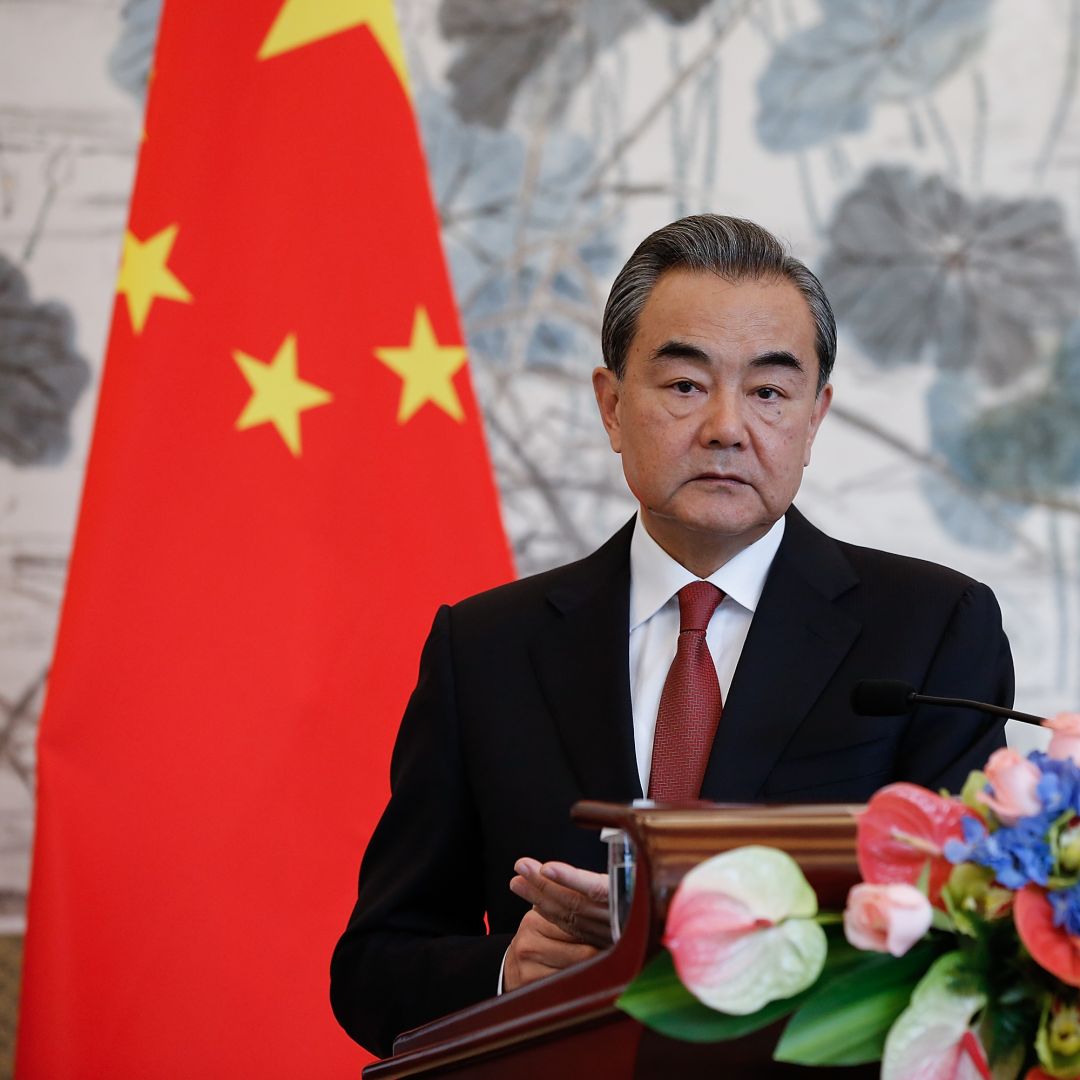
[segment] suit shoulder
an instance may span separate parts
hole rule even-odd
[[[974,578],[955,569],[919,558],[855,544],[830,536],[812,524],[792,507],[783,544],[790,542],[793,552],[802,552],[803,572],[812,577],[823,574],[841,587],[859,584],[872,593],[895,593],[908,596],[911,600],[931,598],[939,602],[955,602],[963,596],[992,595],[988,587]]]
[[[455,621],[477,622],[481,624],[538,609],[550,604],[561,610],[575,606],[599,590],[610,588],[617,582],[628,588],[629,574],[629,550],[633,524],[632,520],[595,551],[576,561],[513,581],[470,597],[453,606],[452,615]]]
[[[577,563],[557,567],[500,585],[468,597],[451,606],[453,617],[467,619],[510,610],[518,610],[543,600],[550,589],[559,585],[570,577],[573,569]]]
[[[955,598],[980,592],[990,593],[989,588],[978,580],[955,569],[931,561],[840,541],[835,542],[866,585],[907,590],[912,600],[921,595],[933,595],[940,599]]]
[[[877,573],[941,582],[951,582],[962,587],[972,584],[977,580],[953,568],[923,559],[837,540],[836,542],[854,566]]]

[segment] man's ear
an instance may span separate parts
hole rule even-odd
[[[810,465],[812,446],[821,424],[831,405],[833,390],[831,384],[826,384],[817,395],[811,416],[804,454],[804,467]]]
[[[594,369],[592,376],[593,387],[599,411],[613,452],[621,453],[621,437],[618,413],[618,406],[622,388],[621,382],[610,368],[602,366]]]

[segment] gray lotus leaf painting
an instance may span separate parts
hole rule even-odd
[[[923,489],[940,520],[953,535],[967,544],[993,549],[1008,549],[1017,539],[1013,524],[1035,505],[1064,505],[1066,493],[1080,485],[1080,320],[1075,321],[1068,330],[1036,388],[994,404],[980,404],[980,390],[966,373],[947,373],[937,380],[927,396],[933,448],[944,456],[954,476],[962,483],[957,491],[927,482]]]
[[[1019,499],[1034,495],[1051,495],[1080,482],[1080,325],[1080,320],[1074,324],[1055,358],[1044,387],[984,410],[967,428],[955,456],[956,460],[966,462],[974,479],[980,486],[1004,496]]]
[[[1014,499],[1002,498],[984,485],[977,462],[971,457],[972,437],[983,419],[971,374],[947,372],[939,375],[926,395],[926,408],[932,447],[941,457],[948,470],[945,475],[929,471],[920,477],[920,488],[925,499],[946,532],[962,544],[987,551],[1006,552],[1014,546],[1018,538],[1017,524],[1027,508]]]
[[[697,17],[703,10],[709,6],[712,0],[648,0],[648,6],[657,12],[667,17],[676,24],[688,22]]]
[[[820,273],[840,321],[851,330],[868,356],[885,366],[928,360],[945,370],[975,370],[991,384],[1000,385],[1022,378],[1035,352],[1038,331],[1060,329],[1076,310],[1080,284],[1077,256],[1060,204],[1047,198],[966,197],[938,175],[922,176],[904,167],[885,166],[871,169],[858,186],[839,201],[827,230],[829,243]]]
[[[763,144],[775,151],[798,151],[846,133],[860,132],[867,128],[876,104],[899,101],[933,90],[979,47],[985,33],[991,0],[821,0],[822,20],[782,38],[758,81],[757,131]]]
[[[563,114],[572,94],[589,72],[599,54],[610,48],[621,36],[651,15],[660,14],[676,25],[694,20],[705,7],[718,6],[714,0],[547,0],[516,0],[512,3],[496,3],[491,0],[443,0],[439,10],[439,26],[446,39],[460,46],[445,75],[452,89],[451,103],[462,120],[502,128],[523,87],[541,71],[550,71],[553,92],[542,108],[549,119]]]
[[[460,40],[464,46],[446,74],[454,89],[454,106],[464,120],[481,122],[493,127],[504,124],[518,88],[551,54],[573,25],[573,14],[561,0],[528,0],[510,5],[491,4],[485,0],[444,0],[440,10],[440,28],[448,40]]]
[[[69,419],[73,408],[89,380],[89,364],[75,352],[73,341],[73,321],[68,308],[58,303],[33,303],[24,273],[13,263],[0,254],[0,455],[19,466],[57,463],[69,449]]]
[[[553,131],[534,158],[518,133],[463,122],[444,97],[430,90],[416,95],[433,189],[443,228],[443,238],[470,352],[471,366],[483,402],[489,445],[519,566],[540,569],[566,554],[585,553],[597,538],[594,534],[629,514],[629,501],[596,437],[599,429],[589,387],[589,371],[600,360],[597,342],[603,297],[598,281],[614,272],[618,243],[597,195],[590,192],[596,158],[589,142],[571,132]]]
[[[537,163],[529,162],[525,142],[515,133],[462,124],[440,95],[425,93],[419,96],[418,109],[426,139],[431,180],[444,231],[444,241],[474,363],[564,369],[595,348],[588,332],[595,328],[598,298],[592,288],[594,278],[611,269],[616,253],[616,239],[588,209],[598,210],[598,200],[586,194],[595,158],[587,141],[569,133],[557,133],[544,144]],[[578,234],[567,234],[566,202],[578,202],[589,225]],[[528,199],[520,198],[530,168]]]
[[[119,85],[139,101],[144,100],[148,76],[152,63],[163,0],[125,0],[120,15],[122,30],[108,57],[108,68],[111,76]]]

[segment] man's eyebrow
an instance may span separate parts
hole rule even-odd
[[[662,344],[649,355],[651,360],[681,359],[696,363],[708,364],[710,360],[708,353],[701,348],[688,342],[675,339],[670,339]]]
[[[805,365],[796,355],[786,350],[778,350],[760,354],[752,359],[749,366],[753,368],[763,368],[776,366],[790,368],[801,372],[805,372]]]
[[[662,344],[649,355],[651,360],[680,359],[702,364],[710,364],[710,356],[705,350],[691,343],[675,339],[670,339]],[[754,356],[749,362],[750,368],[786,367],[799,372],[805,372],[805,364],[794,354],[786,350],[774,350]]]

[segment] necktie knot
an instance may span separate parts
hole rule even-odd
[[[678,593],[680,609],[680,632],[693,631],[705,631],[716,609],[725,595],[720,589],[706,581],[697,581],[683,587]]]

